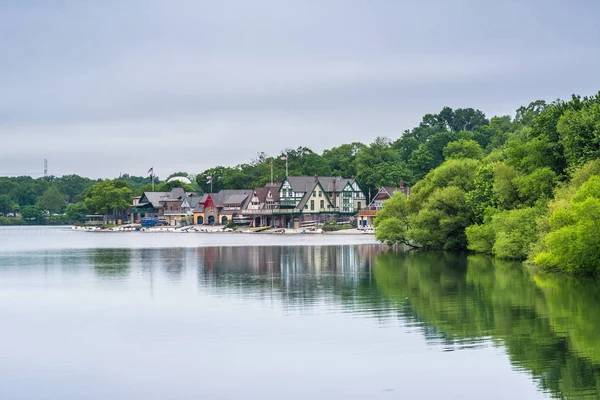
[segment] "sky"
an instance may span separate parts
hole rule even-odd
[[[0,175],[42,174],[44,158],[48,159],[48,173],[53,175],[76,174],[97,178],[111,178],[123,173],[144,176],[150,167],[162,178],[177,170],[196,174],[216,165],[232,166],[249,161],[259,152],[277,156],[286,148],[305,146],[317,151],[355,141],[370,143],[379,135],[395,139],[405,130],[417,125],[424,114],[439,112],[444,106],[477,108],[489,115],[514,115],[516,108],[538,99],[569,98],[571,94],[591,95],[600,91],[600,2],[593,0],[559,1],[555,0],[501,1],[467,0],[255,0],[251,1],[153,0],[19,0],[0,0]]]

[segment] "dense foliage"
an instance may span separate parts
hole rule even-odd
[[[393,198],[384,204],[384,211],[376,217],[377,239],[390,244],[402,243],[417,247],[440,249],[466,249],[511,259],[528,259],[543,267],[587,274],[600,274],[600,119],[600,95],[589,97],[574,96],[567,102],[559,100],[549,104],[539,101],[519,109],[514,121],[507,117],[493,118],[488,124],[483,120],[474,132],[459,131],[460,137],[446,144],[441,153],[446,161],[435,166],[418,181],[408,199]],[[413,178],[420,175],[413,167]]]

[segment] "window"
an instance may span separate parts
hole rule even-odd
[[[359,211],[360,209],[361,211],[361,208],[362,206],[360,201],[359,201],[357,206]]]
[[[308,205],[305,205],[304,209],[308,209]]]
[[[311,210],[314,210],[314,200],[311,200]]]
[[[319,197],[322,197],[322,191],[319,191],[318,194]]]
[[[324,209],[324,200],[320,200],[320,208],[323,209]]]
[[[315,192],[313,192],[313,197],[316,197],[317,195],[317,193]]]

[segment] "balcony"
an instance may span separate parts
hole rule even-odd
[[[296,199],[286,199],[282,198],[281,200],[280,198],[280,205],[283,206],[292,207],[296,205],[297,203]]]
[[[242,213],[245,215],[270,215],[274,213],[274,211],[278,211],[277,210],[267,209],[247,209]]]

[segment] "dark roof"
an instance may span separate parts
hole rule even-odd
[[[253,197],[255,194],[259,201],[259,202],[264,203],[266,200],[267,195],[269,191],[270,187],[258,187],[254,189]]]
[[[204,204],[208,196],[208,194],[205,194],[201,196],[198,196],[198,201],[196,205],[194,207],[194,211],[196,212],[200,212],[204,211]]]
[[[250,195],[246,194],[236,194],[232,195],[228,195],[226,196],[222,199],[222,204],[225,205],[242,205],[248,197]]]
[[[280,198],[279,192],[278,189],[279,188],[273,187],[268,188],[270,189],[273,199],[274,202],[279,202]],[[266,196],[265,199],[266,201]]]
[[[297,206],[300,210],[304,208],[304,207],[307,203],[309,198],[310,198],[315,187],[316,185],[317,187],[318,182],[314,182],[314,180],[313,178],[312,186],[310,186]]]
[[[312,189],[314,186],[316,178],[326,192],[337,192],[342,190],[348,182],[353,180],[339,177],[301,176],[288,176],[287,180],[295,192],[305,192]]]

